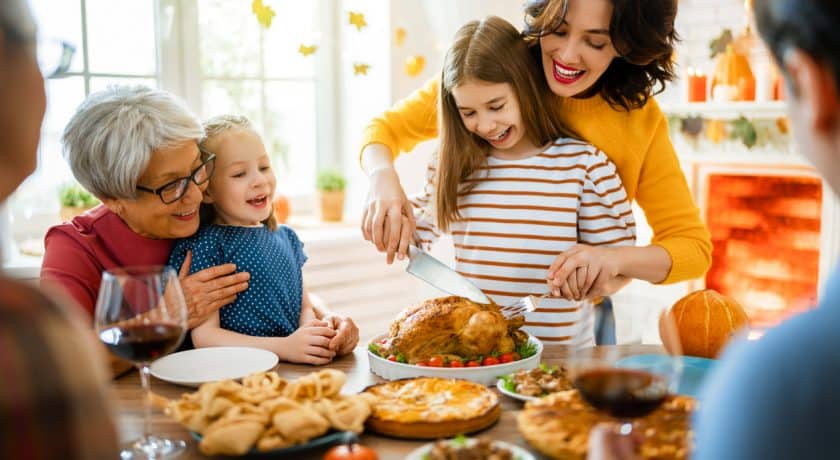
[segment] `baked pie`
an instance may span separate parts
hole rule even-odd
[[[467,380],[425,377],[391,381],[371,386],[363,392],[375,396],[371,414],[366,423],[367,429],[383,434],[397,437],[417,439],[428,439],[450,437],[458,434],[474,432],[485,428],[496,422],[501,414],[499,399],[496,393],[484,386]]]
[[[615,422],[609,416],[595,410],[584,401],[577,390],[569,390],[549,395],[527,403],[517,419],[519,432],[537,450],[550,458],[568,460],[586,459],[589,433],[596,424],[603,422]],[[635,420],[634,430],[644,433],[644,439],[639,450],[640,459],[684,459],[689,457],[693,443],[690,428],[690,419],[696,407],[696,400],[685,396],[671,396],[662,405],[649,415]]]

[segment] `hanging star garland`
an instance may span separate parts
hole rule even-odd
[[[364,14],[359,12],[354,12],[350,11],[349,14],[349,24],[355,26],[357,29],[357,31],[361,31],[361,29],[367,26],[365,19]]]
[[[259,23],[266,29],[270,27],[273,19],[276,13],[270,6],[264,5],[263,0],[253,0],[252,5],[252,11],[255,15]]]
[[[361,63],[354,63],[353,66],[354,71],[354,75],[367,75],[367,71],[369,70],[371,66],[367,64]]]
[[[311,55],[315,53],[317,49],[317,45],[310,45],[300,44],[298,51],[302,56],[306,57]]]
[[[397,47],[401,47],[404,43],[407,35],[407,31],[402,27],[398,27],[395,31],[394,40],[395,40],[395,44]]]

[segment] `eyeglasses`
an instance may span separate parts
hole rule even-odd
[[[69,42],[55,39],[39,39],[37,46],[37,56],[39,67],[44,78],[56,78],[64,76],[69,70],[77,48]]]
[[[201,149],[201,154],[206,157],[200,166],[199,166],[188,176],[178,178],[156,189],[152,189],[138,185],[136,190],[157,194],[164,204],[170,204],[181,199],[185,194],[191,181],[197,185],[201,185],[208,181],[212,174],[214,169],[216,155],[205,151]]]

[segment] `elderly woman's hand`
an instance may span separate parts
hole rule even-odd
[[[187,326],[191,329],[203,323],[209,315],[220,308],[233,302],[237,294],[247,289],[250,276],[248,272],[234,273],[237,267],[233,264],[226,264],[208,268],[190,275],[191,251],[188,251],[180,270],[179,276],[189,313]]]
[[[620,258],[611,247],[607,247],[578,244],[558,255],[547,271],[547,279],[552,295],[570,300],[580,300],[597,296],[611,295],[629,282],[629,278],[620,274]]]
[[[330,314],[321,320],[328,322],[332,328],[336,330],[336,335],[330,341],[329,348],[334,351],[339,355],[344,355],[353,351],[359,340],[359,330],[351,318],[334,314]]]

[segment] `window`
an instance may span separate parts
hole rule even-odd
[[[46,81],[48,105],[42,130],[38,169],[8,201],[15,240],[39,244],[47,227],[58,223],[58,187],[74,180],[61,152],[60,135],[75,110],[87,95],[111,84],[139,84],[166,89],[182,97],[201,118],[223,113],[240,113],[249,117],[261,133],[274,162],[280,192],[309,201],[318,164],[338,164],[334,116],[332,37],[335,11],[329,0],[306,1],[270,0],[277,14],[268,30],[260,26],[252,13],[250,1],[193,0],[30,0],[42,36],[62,38],[78,47],[69,75]],[[318,53],[303,57],[297,50],[302,43],[318,43]]]

